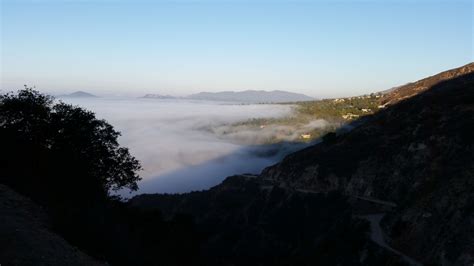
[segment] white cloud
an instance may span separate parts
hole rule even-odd
[[[129,148],[132,154],[141,161],[144,170],[140,173],[143,179],[139,184],[140,188],[139,193],[174,192],[184,192],[192,190],[204,189],[217,184],[229,175],[248,172],[257,173],[265,167],[278,161],[283,155],[301,146],[249,146],[260,144],[278,130],[268,128],[263,132],[244,130],[224,138],[218,133],[230,124],[252,118],[282,117],[290,114],[293,106],[285,105],[235,105],[211,102],[172,100],[138,99],[130,98],[108,98],[78,99],[68,98],[63,101],[79,105],[95,112],[98,118],[104,118],[123,134],[119,139],[120,144]],[[324,121],[316,121],[306,125],[310,128],[324,125]]]

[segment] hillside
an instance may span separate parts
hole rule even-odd
[[[461,67],[443,72],[421,80],[396,87],[386,91],[350,97],[317,100],[292,103],[294,110],[290,115],[279,118],[265,118],[251,119],[233,124],[227,133],[242,130],[250,130],[264,135],[265,131],[272,130],[282,134],[279,135],[295,135],[300,136],[304,133],[310,137],[308,138],[291,139],[298,141],[312,141],[320,138],[327,133],[339,129],[345,130],[363,122],[365,117],[369,116],[382,110],[388,106],[416,95],[442,81],[456,77],[473,71],[474,67],[474,63],[472,63]],[[323,120],[327,122],[327,126],[322,128],[308,128],[308,125],[317,120]],[[271,140],[273,143],[289,140],[285,137],[280,138],[277,137]]]
[[[474,166],[474,72],[471,64],[396,89],[384,98],[388,106],[373,115],[367,117],[367,121],[350,131],[288,156],[280,163],[264,170],[261,175],[232,177],[208,191],[169,196],[163,195],[142,195],[131,200],[129,204],[147,209],[161,209],[165,214],[186,213],[194,215],[198,225],[211,235],[206,245],[211,255],[214,246],[224,250],[233,250],[233,256],[220,258],[225,262],[261,255],[258,251],[275,250],[264,255],[280,262],[301,260],[301,264],[352,265],[365,264],[374,265],[389,264],[471,265],[474,260]],[[369,228],[364,229],[364,219],[370,222]],[[307,246],[316,257],[309,256]],[[310,218],[313,213],[318,218]],[[336,249],[337,254],[330,255]]]
[[[474,150],[472,137],[474,133],[474,74],[470,64],[469,74],[457,75],[455,71],[442,73],[457,76],[457,78],[437,83],[416,96],[403,100],[404,96],[394,97],[393,95],[404,95],[412,86],[400,88],[392,93],[392,100],[400,102],[371,117],[371,121],[355,129],[349,134],[338,137],[333,143],[324,143],[293,154],[277,165],[266,169],[261,176],[293,187],[325,192],[330,191],[339,191],[347,195],[369,197],[395,203],[398,207],[382,221],[394,245],[425,262],[433,263],[439,261],[461,265],[473,259],[473,244],[468,239],[474,239],[472,228],[474,193]],[[414,84],[433,82],[440,77],[435,77]],[[460,68],[463,74],[466,68]]]
[[[277,103],[286,102],[307,101],[314,100],[313,98],[302,94],[276,90],[272,91],[265,91],[248,90],[244,91],[240,91],[236,92],[232,91],[218,92],[202,92],[195,94],[190,95],[186,98],[197,100],[222,101],[226,101],[246,103]]]
[[[371,242],[367,236],[371,230],[366,220],[358,219],[344,196],[339,193],[321,194],[311,193],[279,185],[255,176],[242,175],[227,178],[223,183],[206,191],[189,193],[181,195],[141,195],[130,200],[129,206],[149,210],[159,210],[167,217],[182,213],[193,216],[199,230],[205,237],[201,247],[201,253],[206,265],[382,265],[388,263],[404,264],[403,260]]]
[[[418,81],[401,86],[396,88],[392,90],[387,91],[381,99],[380,104],[385,105],[394,104],[404,99],[409,98],[429,89],[430,88],[440,82],[458,77],[467,74],[474,72],[474,63],[471,63],[464,66],[446,71],[440,73],[433,76],[422,79]]]
[[[3,265],[55,265],[59,266],[64,265],[105,265],[98,262],[68,243],[60,236],[51,230],[50,219],[44,210],[30,200],[12,190],[6,186],[0,184],[0,237],[1,241],[0,250],[0,259]]]

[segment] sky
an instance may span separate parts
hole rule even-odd
[[[149,93],[184,95],[201,91],[246,90],[283,90],[302,93],[315,97],[335,97],[363,94],[387,89],[474,61],[473,32],[473,1],[467,0],[375,1],[296,1],[234,0],[212,1],[181,0],[173,1],[131,1],[119,0],[43,1],[1,0],[1,90],[16,90],[26,84],[54,94],[79,90],[108,95],[138,95]]]

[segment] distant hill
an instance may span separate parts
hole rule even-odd
[[[158,99],[177,99],[178,97],[173,96],[169,95],[153,94],[147,94],[144,96],[140,98]]]
[[[247,91],[236,92],[232,91],[216,92],[202,92],[188,96],[187,98],[192,99],[199,100],[222,101],[228,101],[248,103],[277,103],[286,102],[305,101],[309,101],[314,100],[314,98],[301,94],[277,90],[273,91],[267,91],[245,90]]]
[[[61,95],[58,97],[65,97],[82,98],[97,98],[98,96],[82,91],[77,91],[70,94]]]

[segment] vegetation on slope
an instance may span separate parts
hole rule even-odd
[[[293,111],[291,115],[280,118],[255,118],[233,124],[227,127],[225,131],[220,136],[224,137],[231,136],[236,133],[246,131],[250,131],[255,134],[261,134],[269,137],[261,144],[268,144],[286,141],[306,142],[310,142],[321,137],[330,132],[336,131],[345,125],[364,117],[373,114],[384,107],[380,105],[382,94],[372,94],[368,95],[347,98],[329,99],[292,103]]]

